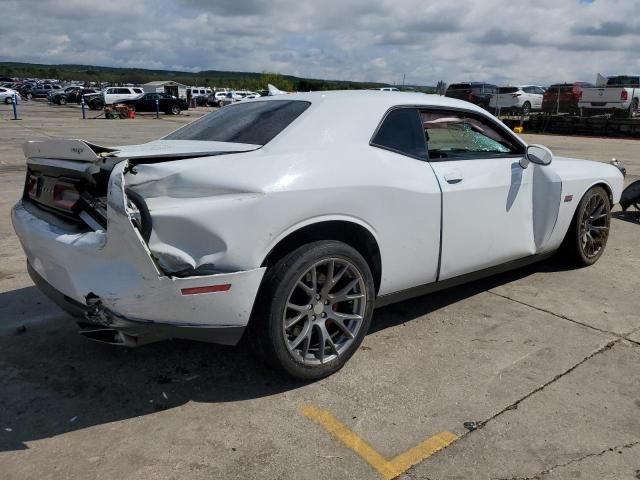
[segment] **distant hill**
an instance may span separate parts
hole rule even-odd
[[[266,83],[272,83],[284,90],[299,91],[339,89],[357,89],[386,87],[391,85],[383,83],[369,82],[355,82],[344,80],[332,80],[312,79],[274,73],[243,72],[210,70],[195,72],[133,68],[121,68],[86,65],[64,64],[51,65],[14,62],[0,62],[0,76],[85,81],[95,81],[115,83],[132,83],[139,84],[157,80],[171,80],[188,85],[258,90],[266,88]],[[429,92],[435,90],[435,87],[425,86],[406,86],[407,89]]]

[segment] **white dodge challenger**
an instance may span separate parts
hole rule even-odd
[[[545,258],[560,248],[579,265],[591,265],[603,254],[609,231],[611,206],[621,198],[623,174],[613,165],[555,157],[545,147],[525,144],[499,121],[473,104],[444,97],[409,93],[358,91],[299,94],[258,99],[224,107],[152,143],[108,148],[77,140],[51,140],[25,143],[28,173],[23,197],[12,210],[12,221],[27,256],[27,267],[35,283],[66,310],[79,318],[81,333],[95,340],[132,346],[168,338],[184,338],[235,345],[244,336],[272,364],[297,378],[314,379],[334,373],[355,353],[369,328],[374,307],[430,292]]]

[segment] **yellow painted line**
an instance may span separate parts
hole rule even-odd
[[[408,469],[459,439],[455,434],[448,432],[442,432],[428,438],[416,446],[398,455],[390,460],[386,459],[338,420],[329,412],[312,405],[306,405],[301,408],[300,413],[321,426],[340,442],[352,450],[375,469],[385,480],[390,480],[400,475]]]

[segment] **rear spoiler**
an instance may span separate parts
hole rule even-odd
[[[52,139],[43,141],[28,141],[23,144],[23,151],[27,159],[38,158],[69,160],[94,163],[105,157],[113,156],[118,150],[93,144],[77,139]]]
[[[111,148],[98,145],[77,139],[53,139],[42,141],[30,141],[23,144],[23,150],[27,160],[35,159],[60,160],[106,165],[106,159],[110,158],[115,163],[125,160],[130,160],[133,164],[146,163],[153,163],[190,158],[247,152],[259,149],[261,145],[207,141],[173,141],[159,140],[138,145],[133,145]]]

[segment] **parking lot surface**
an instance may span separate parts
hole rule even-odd
[[[0,475],[4,479],[213,479],[279,478],[288,479],[400,478],[411,479],[640,479],[640,216],[615,210],[608,250],[595,266],[575,271],[558,259],[376,310],[370,332],[355,357],[335,376],[308,385],[287,380],[267,369],[242,345],[235,348],[181,341],[164,342],[129,350],[93,343],[77,335],[74,322],[37,291],[27,275],[22,251],[10,225],[9,210],[23,190],[24,163],[22,141],[59,136],[82,138],[105,146],[138,143],[155,139],[208,111],[202,108],[176,117],[139,117],[134,120],[82,120],[79,109],[34,102],[21,105],[19,122],[10,120],[9,108],[0,108]],[[556,154],[605,161],[615,156],[627,165],[627,182],[640,178],[640,142],[630,140],[524,135],[527,142],[547,144]]]

